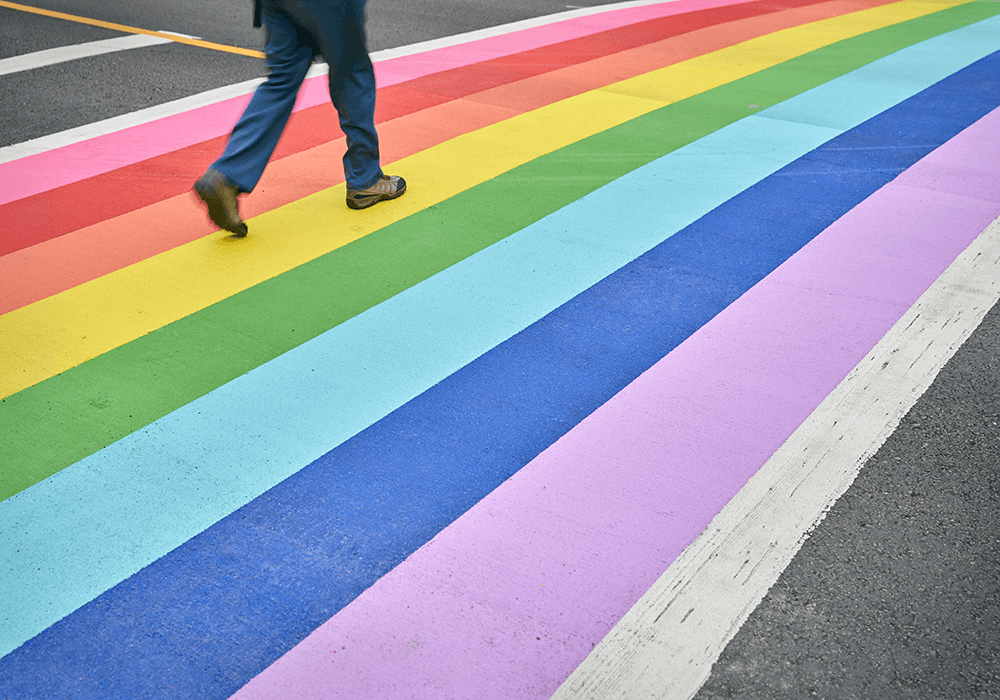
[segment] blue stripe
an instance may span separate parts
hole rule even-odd
[[[0,662],[0,695],[15,697],[140,697],[165,695],[203,698],[228,696],[668,352],[840,216],[928,152],[1000,104],[1000,55],[994,54],[835,139],[735,197],[427,391],[193,539],[42,633]]]

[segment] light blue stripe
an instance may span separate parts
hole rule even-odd
[[[290,352],[220,388],[0,504],[0,654],[4,654],[228,514],[735,195],[828,140],[999,48],[1000,20],[991,20],[916,45],[719,131],[630,174]],[[905,91],[896,90],[901,75],[907,77]]]

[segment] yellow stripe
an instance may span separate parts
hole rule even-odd
[[[264,58],[264,52],[219,44],[163,32],[148,30],[79,16],[60,12],[23,5],[5,0],[0,0],[0,6],[12,9],[109,29],[126,33],[143,34],[168,39],[172,41],[200,47],[258,58]]]
[[[251,236],[237,244],[215,234],[171,250],[0,317],[0,397],[7,396],[326,253],[508,171],[528,161],[662,107],[852,36],[961,4],[964,0],[910,0],[783,31],[568,99],[463,136],[399,161],[392,170],[406,176],[410,189],[405,197],[357,213],[345,208],[345,185],[338,185],[250,220]]]

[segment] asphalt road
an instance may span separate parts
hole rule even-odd
[[[1000,696],[1000,520],[996,506],[1000,492],[1000,309],[998,305],[953,359],[821,525],[727,649],[697,698],[987,698]],[[0,77],[0,146],[9,145],[263,75],[263,60],[180,44],[167,44],[73,61]],[[369,41],[372,52],[602,2],[578,0],[571,6],[556,0],[424,0],[406,3],[372,0],[369,4]],[[152,2],[129,0],[37,0],[31,5],[147,29],[173,31],[231,46],[260,50],[264,33],[251,27],[250,0]],[[46,49],[121,36],[120,32],[0,7],[0,59]]]

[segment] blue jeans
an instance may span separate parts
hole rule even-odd
[[[234,128],[224,152],[212,167],[223,174],[242,192],[251,192],[259,180],[291,114],[298,91],[315,56],[322,55],[329,65],[329,93],[348,143],[343,163],[348,190],[364,189],[375,183],[381,175],[378,140],[374,122],[376,89],[373,67],[367,51],[364,26],[364,0],[264,0],[262,17],[268,36],[265,53],[270,75],[257,89],[245,111]]]

